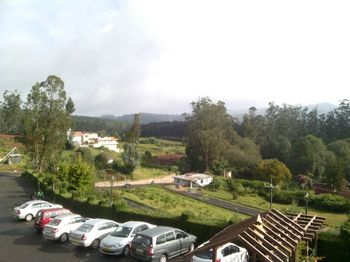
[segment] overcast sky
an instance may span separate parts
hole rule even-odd
[[[61,0],[35,0],[31,1],[9,0],[0,0],[0,96],[6,90],[18,89],[24,98],[36,82],[44,81],[48,75],[55,74],[63,79],[67,93],[75,101],[76,114],[97,116],[103,114],[119,115],[139,112],[162,113],[177,113],[190,112],[189,103],[207,95],[214,101],[223,100],[229,109],[247,108],[251,106],[266,107],[269,100],[279,104],[305,105],[326,102],[338,105],[341,99],[350,99],[350,1],[280,1],[229,1],[179,0],[172,1]]]

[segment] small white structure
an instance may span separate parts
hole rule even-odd
[[[120,152],[120,149],[118,147],[118,141],[116,138],[112,137],[102,137],[104,138],[98,137],[92,145],[95,148],[103,147],[107,148],[112,151],[119,152]]]
[[[83,132],[77,131],[73,132],[70,132],[69,136],[69,140],[73,145],[80,146],[83,142]]]
[[[183,175],[174,176],[174,184],[177,186],[189,186],[191,189],[193,185],[200,187],[203,187],[210,184],[213,180],[213,176],[207,175],[208,174],[194,173],[187,173]]]

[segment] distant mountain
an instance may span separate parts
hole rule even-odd
[[[155,123],[162,122],[183,121],[185,121],[185,117],[183,115],[169,114],[160,114],[144,113],[140,113],[140,120],[141,124],[147,124],[155,122]],[[101,116],[101,118],[106,119],[116,120],[118,121],[132,123],[134,119],[134,114],[126,114],[128,115],[119,116],[109,115],[105,115]]]
[[[310,111],[316,108],[318,113],[318,115],[325,114],[337,108],[338,106],[328,103],[317,103],[319,104],[307,105],[306,106],[300,105],[303,107],[307,107],[309,110]],[[237,118],[242,121],[244,114],[248,113],[249,109],[248,107],[247,109],[243,109],[233,110],[228,109],[228,113]],[[257,110],[256,114],[259,115],[263,115],[266,113],[267,107],[263,108],[256,108]]]

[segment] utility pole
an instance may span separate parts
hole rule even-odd
[[[269,185],[268,186],[264,186],[269,189],[270,195],[270,211],[272,208],[272,191],[275,187],[276,189],[276,186],[273,186],[272,182],[272,178],[271,181]]]
[[[113,200],[112,196],[113,192],[112,193],[113,187],[114,176],[111,176],[111,180],[110,195],[110,205],[112,205],[112,200]]]

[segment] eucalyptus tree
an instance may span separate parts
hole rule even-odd
[[[72,100],[67,107],[67,96],[64,87],[64,83],[58,76],[50,75],[45,81],[35,84],[28,95],[25,105],[24,114],[24,130],[25,146],[32,160],[34,170],[40,173],[44,172],[57,165],[60,153],[64,148],[67,137],[67,132],[71,125],[71,115],[73,112]]]
[[[21,105],[22,103],[20,95],[17,90],[13,91],[13,92],[6,90],[3,95],[3,101],[0,106],[1,130],[0,129],[1,132],[10,133],[16,133],[21,131]]]

